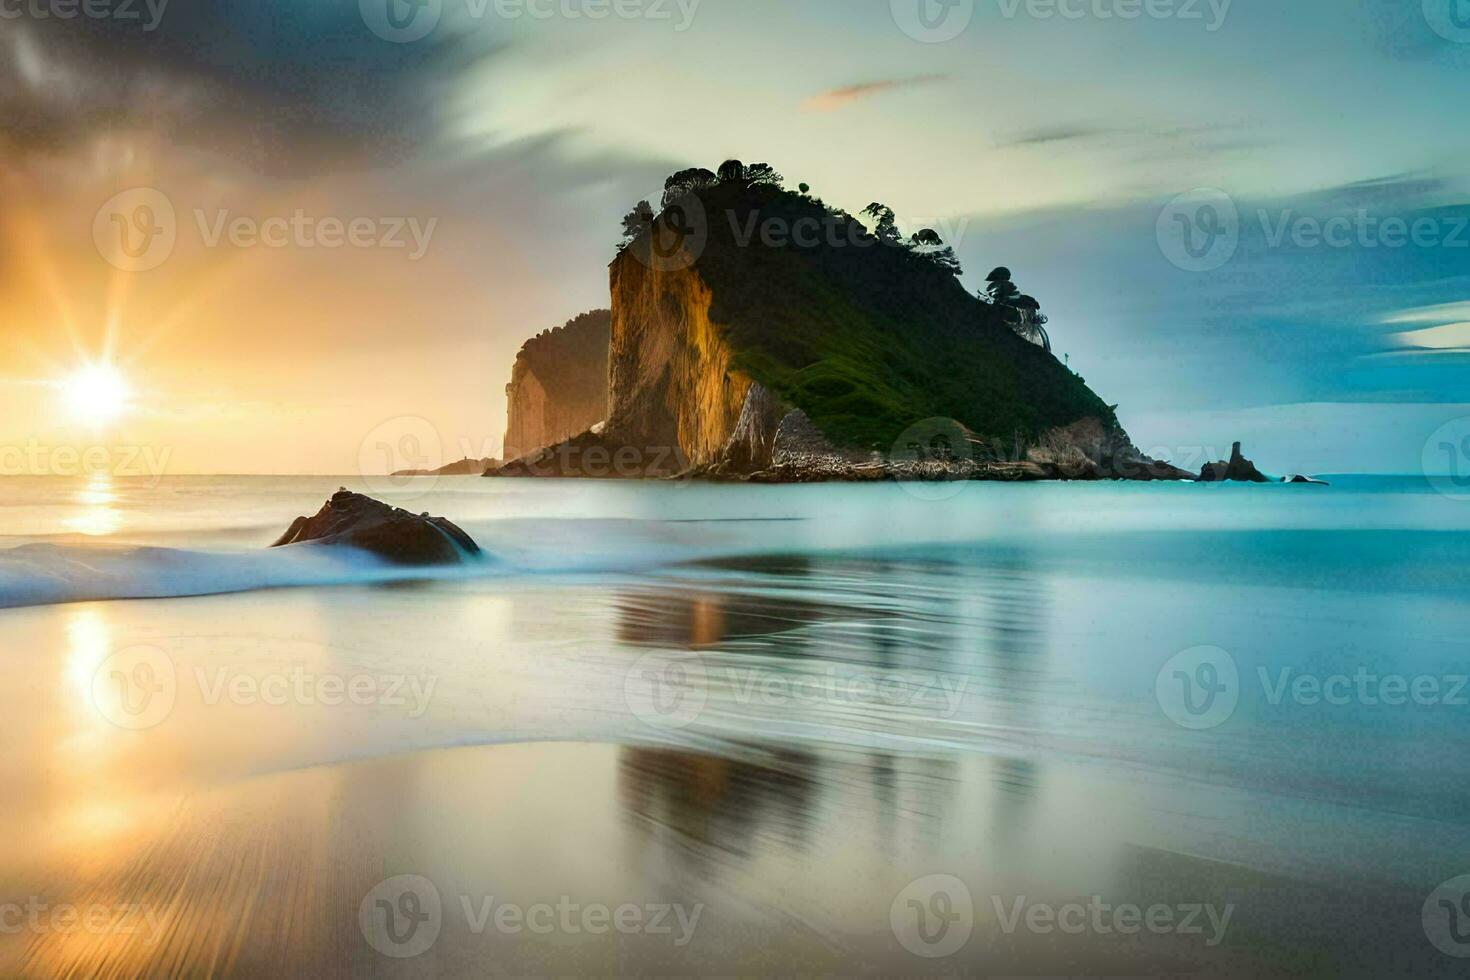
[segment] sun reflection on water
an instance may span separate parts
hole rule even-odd
[[[64,523],[68,529],[87,536],[104,537],[117,533],[122,527],[122,511],[115,505],[119,499],[116,487],[110,475],[104,472],[97,472],[90,475],[86,484],[71,495],[72,502],[81,506],[79,511],[73,516],[66,519]]]

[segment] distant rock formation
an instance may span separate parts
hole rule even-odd
[[[546,331],[526,343],[518,354],[507,389],[508,421],[503,457],[507,461],[514,461],[585,432],[608,416],[608,384],[611,313],[604,309],[580,315],[563,326]],[[481,467],[481,473],[492,467]]]
[[[1263,483],[1275,482],[1260,472],[1253,463],[1242,455],[1242,443],[1236,442],[1233,446],[1231,460],[1206,464],[1198,478],[1200,482],[1240,482]]]
[[[421,566],[460,563],[481,551],[470,536],[446,519],[414,514],[342,488],[312,518],[298,517],[271,548],[310,543],[356,547],[398,564]]]
[[[501,460],[493,458],[467,458],[436,469],[428,470],[403,470],[392,473],[392,477],[401,477],[482,475],[490,469],[499,465]]]

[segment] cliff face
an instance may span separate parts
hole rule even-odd
[[[577,435],[608,418],[608,361],[611,313],[605,310],[585,314],[554,330],[547,331],[524,345],[517,359],[507,388],[508,422],[503,458],[514,460]]]
[[[754,381],[732,365],[732,352],[710,314],[714,294],[693,268],[664,271],[625,257],[611,266],[611,288],[613,299],[610,358],[611,394],[609,436],[624,445],[675,449],[685,464],[700,466],[715,462],[735,429]]]

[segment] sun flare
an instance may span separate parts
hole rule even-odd
[[[128,410],[131,390],[125,379],[115,367],[109,364],[102,363],[85,366],[61,382],[61,392],[66,409],[75,421],[95,425],[105,424],[116,420]]]

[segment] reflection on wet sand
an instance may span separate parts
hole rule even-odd
[[[975,938],[938,969],[959,974],[1258,972],[1264,967],[1315,973],[1370,963],[1423,937],[1414,896],[1378,875],[1312,872],[1303,858],[1312,848],[1337,860],[1369,851],[1452,853],[1457,825],[1305,805],[1285,792],[1263,793],[1246,770],[1227,781],[1188,778],[1193,753],[1166,769],[1121,753],[1143,734],[1167,749],[1182,741],[1106,701],[1115,661],[1096,665],[1083,641],[1117,596],[1105,582],[1069,593],[1016,555],[746,562],[620,580],[619,588],[468,583],[13,611],[0,624],[4,648],[30,653],[0,661],[12,751],[0,756],[0,773],[17,802],[0,811],[6,901],[136,910],[129,929],[0,933],[0,975],[469,975],[927,972],[936,966],[901,948],[890,925],[891,903],[911,882],[936,873],[960,878],[976,900]],[[410,719],[401,708],[205,704],[191,689],[155,729],[129,732],[98,717],[92,682],[111,652],[139,642],[161,646],[188,680],[195,669],[425,671],[440,679],[432,712]],[[1099,895],[1109,902],[1235,904],[1227,943],[1206,948],[1197,937],[1004,933],[993,900],[1066,903]],[[652,935],[475,932],[460,909],[489,895],[510,902],[676,902],[705,908],[697,936],[684,948]],[[960,705],[809,700],[761,702],[726,674],[752,665],[784,683],[928,670],[967,681]],[[370,946],[359,926],[359,905],[377,884],[399,874],[428,878],[444,897],[443,935],[422,957],[397,962]],[[621,671],[651,650],[693,651],[711,677],[708,708],[687,728],[657,733],[628,709]],[[1116,631],[1131,638],[1158,610],[1146,609]]]

